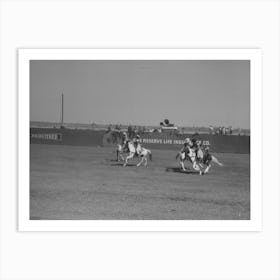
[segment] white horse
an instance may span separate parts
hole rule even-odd
[[[139,154],[140,152],[140,148],[142,147],[137,147],[137,149],[135,149],[133,142],[129,141],[127,143],[127,149],[124,150],[123,145],[119,144],[117,144],[117,150],[116,148],[117,157],[117,161],[120,161],[121,158],[121,161],[126,161],[126,158],[130,159],[133,158],[136,152]],[[125,159],[125,156],[124,155],[128,153],[129,154]]]
[[[152,155],[151,150],[143,148],[139,144],[136,149],[133,143],[134,142],[129,141],[128,144],[128,150],[127,152],[123,150],[123,146],[119,144],[117,146],[117,151],[116,149],[117,155],[117,161],[120,161],[119,156],[123,162],[124,160],[124,165],[122,166],[126,166],[128,162],[128,160],[132,159],[136,154],[140,157],[141,157],[141,159],[137,165],[138,168],[143,162],[145,167],[146,165],[147,167],[148,157],[152,162]],[[128,152],[128,156],[125,157],[125,153],[126,155]]]
[[[144,166],[147,166],[148,158],[149,156],[149,158],[152,162],[152,155],[151,150],[143,148],[142,146],[141,149],[140,153],[138,153],[141,158],[141,160],[137,165],[138,168],[144,161]]]
[[[186,171],[185,164],[184,166],[184,161],[187,159],[191,162],[194,170],[199,171],[199,174],[202,175],[201,165],[200,167],[199,165],[196,158],[196,154],[194,150],[189,147],[185,150],[186,151],[180,152],[177,154],[176,159],[179,157],[179,162],[181,167],[183,171]]]

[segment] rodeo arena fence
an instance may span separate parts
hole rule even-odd
[[[122,130],[99,130],[92,128],[68,128],[63,126],[57,127],[36,127],[31,125],[30,130],[30,144],[44,144],[63,145],[86,146],[112,147],[119,143],[121,139]],[[229,153],[250,154],[250,135],[228,135],[220,134],[196,133],[195,136],[197,140],[201,141],[201,144],[205,146],[209,146],[212,152],[221,153]],[[193,133],[174,133],[174,130],[170,129],[162,129],[149,132],[140,131],[141,143],[144,147],[152,149],[177,150],[181,148],[185,138],[193,136]],[[135,132],[129,130],[129,137],[131,138],[135,136]]]

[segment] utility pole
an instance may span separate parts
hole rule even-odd
[[[62,91],[62,98],[61,102],[62,100],[61,107],[61,126],[63,126],[64,121],[63,117],[64,119],[64,95]]]

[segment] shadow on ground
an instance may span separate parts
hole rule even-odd
[[[119,166],[123,167],[123,163],[121,162],[116,162],[109,165],[114,166]],[[137,165],[135,164],[131,164],[129,163],[125,166],[128,167],[134,167]]]
[[[164,170],[167,172],[181,173],[186,174],[199,174],[197,173],[199,172],[195,171],[188,169],[185,171],[184,171],[179,167],[168,167]]]

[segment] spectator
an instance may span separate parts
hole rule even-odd
[[[129,123],[128,130],[128,137],[131,138],[133,134],[133,130],[131,125]]]
[[[241,128],[238,128],[238,135],[241,136]]]
[[[210,134],[213,134],[214,130],[214,128],[211,124],[209,127],[210,131]]]

